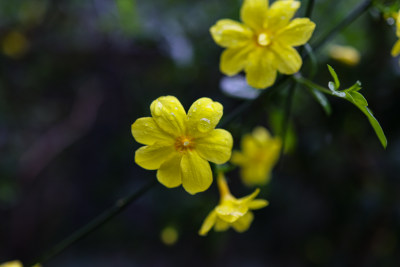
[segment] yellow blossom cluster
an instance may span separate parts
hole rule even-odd
[[[151,117],[138,118],[132,125],[131,132],[137,142],[143,144],[135,153],[135,163],[148,170],[157,170],[157,178],[160,183],[169,188],[181,186],[192,195],[207,190],[213,182],[213,176],[209,162],[220,164],[226,163],[231,157],[233,142],[232,136],[228,131],[215,128],[222,117],[223,109],[221,104],[205,97],[194,102],[187,113],[177,98],[163,95],[150,104]],[[209,29],[215,42],[226,49],[221,55],[220,68],[223,73],[230,76],[244,70],[248,84],[254,88],[263,89],[274,84],[278,72],[284,74],[294,74],[301,68],[302,58],[294,47],[305,44],[311,37],[316,25],[307,18],[293,18],[300,5],[300,1],[288,0],[277,0],[271,6],[267,0],[244,0],[240,13],[242,23],[227,19],[220,20]],[[269,181],[271,170],[278,159],[281,147],[281,140],[270,136],[266,128],[258,127],[250,134],[244,136],[242,143],[242,152],[235,151],[230,162],[241,167],[241,176],[245,185],[256,185],[265,184]],[[247,197],[236,199],[230,192],[223,174],[219,173],[217,181],[221,197],[220,203],[207,217],[199,232],[200,235],[205,235],[213,226],[217,232],[226,230],[230,227],[241,233],[248,229],[253,219],[251,210],[263,208],[269,204],[266,200],[256,199],[259,189]]]

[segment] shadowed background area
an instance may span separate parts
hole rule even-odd
[[[245,100],[234,98],[221,91],[220,85],[246,86],[233,80],[220,81],[224,77],[219,70],[219,57],[222,49],[214,43],[209,33],[209,27],[222,17],[238,20],[241,1],[213,0],[194,1],[74,0],[17,0],[0,2],[0,262],[16,259],[28,263],[109,207],[118,199],[138,190],[156,175],[155,171],[147,171],[134,164],[134,151],[141,146],[131,137],[130,126],[139,117],[150,116],[149,104],[160,95],[175,95],[187,110],[196,99],[205,96],[224,104],[224,116],[228,115]],[[200,237],[197,233],[206,215],[219,201],[215,182],[208,191],[191,196],[181,188],[167,189],[159,184],[114,219],[49,262],[44,266],[183,266],[189,264],[196,266],[400,266],[400,141],[398,117],[400,113],[400,69],[398,59],[391,58],[390,51],[396,40],[394,27],[383,18],[377,9],[372,8],[329,42],[356,47],[361,52],[361,61],[354,67],[330,59],[327,45],[317,52],[317,73],[313,80],[325,87],[331,78],[326,67],[327,63],[334,67],[345,89],[360,79],[363,87],[362,92],[387,135],[388,149],[383,149],[364,115],[345,100],[329,97],[333,113],[328,117],[308,92],[299,86],[296,90],[292,111],[290,149],[274,169],[271,183],[261,188],[261,197],[269,200],[270,206],[255,212],[255,220],[247,233],[238,234],[232,230],[223,233],[210,232],[207,237]],[[233,134],[235,150],[239,148],[241,136],[259,125],[267,126],[275,135],[281,123],[287,89],[285,84],[278,90],[265,94],[248,109],[224,127]],[[311,44],[345,17],[359,1],[328,1],[318,0],[311,18],[317,25]],[[238,198],[254,191],[242,184],[235,170],[227,174],[232,192]],[[177,230],[177,240],[171,246],[159,236],[167,226]],[[297,14],[303,17],[306,1],[302,1],[302,7]],[[310,67],[309,62],[302,67],[306,76]]]

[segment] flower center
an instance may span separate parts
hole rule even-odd
[[[179,152],[185,152],[188,150],[193,150],[194,148],[194,143],[192,138],[187,136],[181,136],[177,138],[176,137],[175,145],[174,143],[175,149]]]
[[[261,46],[266,46],[270,44],[271,43],[271,39],[268,34],[264,33],[260,33],[259,35],[258,33],[257,40],[257,44]]]

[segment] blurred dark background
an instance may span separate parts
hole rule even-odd
[[[109,207],[119,198],[137,190],[155,178],[155,171],[147,171],[134,164],[134,152],[140,145],[131,137],[130,126],[138,118],[150,115],[149,104],[161,95],[173,95],[178,97],[186,109],[199,97],[207,96],[223,104],[225,117],[244,101],[225,95],[220,88],[219,56],[222,51],[212,40],[208,30],[218,19],[227,18],[238,20],[241,1],[213,0],[192,1],[174,0],[137,1],[133,0],[68,0],[13,0],[0,3],[0,262],[15,259],[28,263]],[[330,97],[333,113],[328,117],[305,89],[297,88],[294,101],[290,152],[276,165],[271,183],[261,188],[261,197],[270,200],[270,206],[255,213],[255,219],[249,231],[240,235],[231,230],[221,233],[211,231],[207,237],[200,237],[197,233],[206,215],[218,203],[218,194],[215,184],[206,192],[191,196],[181,188],[167,189],[159,184],[117,217],[49,262],[45,266],[213,266],[400,266],[400,138],[399,131],[400,69],[398,59],[391,58],[390,51],[396,40],[394,27],[383,18],[377,9],[373,8],[329,42],[353,46],[361,52],[361,62],[356,66],[350,67],[329,58],[326,46],[317,52],[318,71],[313,80],[325,87],[330,78],[326,66],[327,62],[335,68],[345,89],[359,79],[363,85],[363,93],[386,133],[389,145],[383,149],[364,115],[348,102]],[[224,127],[234,135],[235,148],[239,147],[241,135],[252,130],[256,125],[264,125],[273,132],[283,110],[287,87],[266,94],[247,111]],[[318,0],[311,19],[318,25],[310,44],[345,17],[360,1],[329,1]],[[236,170],[228,174],[233,194],[240,198],[254,189],[243,187]],[[164,227],[173,227],[179,235],[175,244],[167,245],[159,238]],[[302,7],[297,14],[302,17],[307,1],[302,1]],[[309,66],[305,64],[303,69],[306,74]]]

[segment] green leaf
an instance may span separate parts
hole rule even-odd
[[[328,100],[323,93],[314,88],[312,88],[306,87],[315,100],[319,103],[324,110],[327,115],[329,116],[331,113],[331,108],[330,104]]]
[[[364,106],[354,103],[367,117],[369,121],[381,143],[384,148],[388,147],[387,146],[387,140],[382,128],[377,120],[373,115],[371,110],[368,107]]]
[[[358,92],[356,92],[360,89],[355,89],[351,92],[349,89],[344,91],[346,91],[346,100],[347,100],[352,103],[360,109],[367,117],[376,134],[382,145],[385,149],[387,146],[387,140],[382,128],[377,120],[373,115],[371,110],[367,107],[368,105],[367,100]]]
[[[327,65],[329,71],[334,80],[335,87],[336,91],[340,86],[340,83],[337,75],[334,69],[329,65]]]
[[[359,82],[358,80],[354,85],[347,89],[343,90],[345,92],[351,92],[355,91],[356,92],[362,89],[361,84],[360,80]]]
[[[352,98],[352,101],[350,102],[353,102],[358,105],[364,106],[368,106],[368,102],[367,101],[363,96],[363,95],[357,92],[348,92],[347,95]]]

